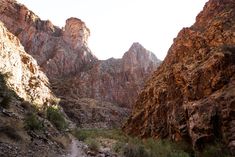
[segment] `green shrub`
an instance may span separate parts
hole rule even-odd
[[[89,136],[88,132],[79,130],[77,129],[76,129],[72,131],[72,134],[80,141],[85,141]]]
[[[123,155],[126,157],[149,157],[149,155],[147,151],[146,150],[143,145],[138,145],[137,143],[137,145],[132,143],[128,143],[128,145],[127,143],[123,149]]]
[[[25,126],[27,129],[34,130],[42,130],[43,128],[43,123],[39,120],[35,114],[31,113],[26,117],[25,122]]]
[[[95,139],[87,138],[85,142],[88,146],[89,149],[93,151],[98,152],[100,148],[100,145]]]
[[[65,130],[68,126],[68,125],[65,120],[63,115],[62,114],[59,110],[58,108],[51,106],[47,108],[47,117],[48,119],[57,129],[63,131],[61,130]]]
[[[189,157],[190,155],[182,150],[178,148],[177,147],[175,144],[167,140],[161,140],[147,139],[145,145],[146,148],[147,150],[148,148],[150,157]]]
[[[125,143],[121,142],[122,141],[118,141],[113,145],[112,150],[117,153],[121,153],[123,150],[123,146],[124,148]]]

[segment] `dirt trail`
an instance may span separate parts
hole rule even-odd
[[[85,155],[83,148],[82,150],[83,145],[82,143],[77,140],[77,139],[72,136],[71,135],[72,141],[68,152],[70,153],[65,157],[87,157],[86,153]]]

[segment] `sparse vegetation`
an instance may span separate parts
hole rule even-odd
[[[179,146],[179,144],[175,144],[169,141],[165,140],[164,141],[158,140],[149,139],[145,140],[142,140],[138,138],[134,138],[124,135],[121,130],[117,130],[113,129],[114,130],[102,129],[74,129],[76,130],[72,131],[73,135],[79,139],[77,140],[85,141],[85,142],[89,141],[89,144],[92,143],[95,145],[99,144],[99,140],[98,140],[100,137],[106,139],[112,139],[116,141],[111,147],[113,151],[125,157],[190,157],[190,155],[182,149]],[[91,149],[89,145],[88,145],[90,149]]]
[[[121,153],[123,149],[123,146],[126,144],[124,142],[118,141],[113,145],[112,150],[117,153]]]
[[[148,153],[143,145],[131,143],[126,144],[123,148],[123,155],[126,157],[149,157],[149,153]]]
[[[97,152],[98,152],[100,148],[100,144],[94,139],[89,138],[85,140],[85,142],[88,146],[90,150]]]
[[[31,114],[28,114],[25,120],[25,126],[27,129],[34,130],[42,130],[43,128],[43,124],[34,113],[29,113]]]
[[[79,129],[76,129],[72,131],[72,134],[80,141],[85,141],[89,136],[89,134],[87,132],[78,130]]]
[[[101,137],[110,139],[114,139],[120,141],[127,141],[128,139],[129,138],[120,131],[122,130],[112,129],[76,129],[72,131],[72,133],[77,139],[81,141],[85,141],[88,138],[96,138]]]
[[[204,152],[199,153],[198,157],[199,156],[206,157],[216,157],[214,156],[223,157],[229,157],[229,154],[227,150],[226,149],[226,148],[223,149],[222,145],[219,143],[214,143],[216,144],[207,145],[203,151]]]
[[[68,124],[66,122],[64,117],[60,111],[58,107],[54,106],[51,106],[47,108],[47,119],[59,130],[64,131],[68,126]]]

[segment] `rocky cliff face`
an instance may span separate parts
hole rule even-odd
[[[21,157],[30,156],[40,157],[43,156],[60,156],[66,153],[64,149],[69,143],[69,138],[60,133],[47,119],[44,112],[49,105],[55,105],[58,100],[52,93],[49,87],[48,79],[39,68],[35,60],[30,55],[26,53],[18,38],[9,32],[2,22],[0,22],[0,96],[0,156],[4,157],[15,156]],[[43,127],[42,131],[37,128],[36,127]]]
[[[107,101],[130,107],[134,101],[137,94],[143,85],[144,81],[150,74],[161,62],[150,52],[145,49],[138,43],[133,44],[129,51],[124,55],[122,59],[111,59],[104,61],[100,61],[92,54],[87,45],[87,41],[90,31],[81,20],[75,18],[71,18],[66,21],[66,26],[62,29],[55,26],[49,21],[43,21],[37,16],[23,5],[18,4],[15,0],[2,0],[0,3],[0,18],[5,24],[8,29],[19,38],[25,48],[26,51],[35,58],[42,69],[49,78],[54,87],[56,93],[61,96],[65,96],[66,94],[75,95],[78,97],[84,97],[93,98],[98,100]]]
[[[144,48],[138,43],[134,43],[128,51],[123,55],[122,59],[116,59],[112,58],[104,61],[98,61],[94,67],[90,70],[66,79],[58,80],[54,80],[52,86],[56,94],[62,99],[61,104],[70,118],[79,125],[83,127],[96,127],[107,128],[120,126],[123,121],[128,115],[138,93],[143,86],[147,78],[153,70],[159,66],[160,62],[152,53]]]
[[[122,59],[116,59],[112,58],[104,61],[99,61],[91,70],[87,71],[75,76],[54,85],[55,90],[58,95],[64,96],[67,94],[72,95],[76,95],[80,97],[87,97],[92,98],[98,100],[112,102],[130,108],[132,104],[133,104],[138,93],[143,86],[147,78],[153,70],[159,66],[160,62],[155,56],[154,54],[144,48],[138,43],[134,43],[128,51],[123,55]]]
[[[39,17],[29,10],[23,5],[18,4],[15,0],[2,0],[0,3],[0,17],[1,21],[5,24],[8,29],[19,38],[25,49],[27,53],[33,56],[37,61],[40,66],[47,75],[49,77],[63,77],[74,74],[78,72],[85,71],[98,59],[95,58],[87,46],[87,41],[89,34],[89,30],[81,20],[75,18],[71,18],[67,20],[64,29],[61,29],[55,26],[49,21],[42,21]]]
[[[1,50],[0,57],[0,74],[6,77],[6,82],[7,86],[15,92],[18,96],[27,101],[40,107],[42,107],[44,103],[48,102],[51,100],[56,100],[56,97],[54,96],[49,88],[49,83],[47,78],[44,73],[40,71],[36,61],[29,55],[25,52],[23,47],[17,37],[10,33],[4,26],[2,22],[0,24],[0,52]]]
[[[235,32],[235,2],[232,0],[210,0],[205,6],[202,12],[197,16],[196,23],[189,28],[185,28],[180,31],[169,51],[167,56],[162,64],[147,83],[144,89],[139,95],[132,114],[122,129],[129,134],[137,135],[144,138],[148,137],[163,138],[170,138],[174,140],[186,140],[192,143],[195,148],[200,148],[204,144],[212,141],[216,139],[221,139],[230,149],[234,154],[235,150],[235,111]]]

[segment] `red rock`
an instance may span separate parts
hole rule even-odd
[[[29,10],[23,5],[18,4],[15,0],[2,0],[0,3],[0,19],[6,26],[9,30],[19,38],[27,53],[33,56],[37,61],[40,66],[49,78],[54,78],[63,77],[77,73],[89,69],[97,59],[91,52],[87,46],[87,41],[89,34],[89,30],[81,20],[75,18],[71,18],[66,21],[65,29],[61,29],[55,26],[49,21],[42,21],[39,17]]]
[[[138,93],[143,86],[145,81],[152,71],[160,65],[160,61],[156,58],[154,54],[147,50],[138,43],[134,43],[128,51],[123,55],[122,59],[117,59],[111,58],[107,60],[103,61],[99,61],[91,70],[87,71],[73,77],[71,77],[66,80],[55,81],[53,82],[58,82],[53,86],[57,94],[62,97],[66,95],[77,95],[77,97],[85,97],[92,98],[97,100],[106,101],[118,104],[124,107],[130,108],[134,102],[136,98]]]
[[[55,93],[60,96],[71,95],[75,95],[78,97],[84,97],[93,98],[98,100],[107,101],[121,105],[130,107],[134,101],[139,91],[142,87],[146,79],[150,74],[160,63],[154,54],[144,48],[139,43],[134,43],[127,53],[125,53],[122,59],[111,59],[104,61],[99,61],[92,53],[89,49],[87,41],[90,33],[84,22],[76,18],[69,18],[66,22],[65,28],[61,29],[55,26],[49,21],[43,21],[37,16],[23,5],[19,4],[13,0],[2,0],[0,3],[0,19],[4,22],[11,32],[17,36],[24,46],[26,51],[35,58],[42,69],[50,79],[50,81],[54,86]]]
[[[139,95],[132,114],[122,129],[127,133],[145,138],[149,137],[160,138],[169,138],[176,141],[181,140],[185,140],[191,142],[194,148],[201,148],[203,144],[208,143],[218,138],[228,146],[233,153],[235,153],[235,131],[235,116],[234,112],[235,108],[235,46],[235,0],[210,0],[205,6],[203,11],[197,17],[196,23],[189,28],[185,28],[180,31],[169,51],[167,56],[162,64],[157,70]]]

